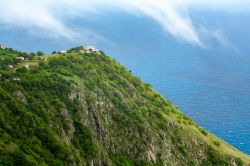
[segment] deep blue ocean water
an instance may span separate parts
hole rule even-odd
[[[66,49],[77,45],[92,44],[97,46],[109,55],[131,70],[144,81],[150,83],[159,93],[181,109],[181,111],[191,117],[200,125],[219,137],[225,140],[237,148],[246,153],[250,154],[250,30],[250,13],[240,13],[234,14],[227,12],[222,13],[203,11],[197,11],[190,14],[191,17],[196,27],[203,26],[211,30],[220,29],[232,42],[235,47],[232,48],[221,46],[216,40],[204,38],[207,48],[202,48],[177,40],[163,31],[160,25],[148,18],[142,16],[138,17],[116,11],[109,11],[99,20],[95,22],[89,21],[78,22],[80,19],[71,20],[73,25],[85,25],[111,42],[99,42],[85,43],[69,41],[55,41],[37,37],[29,37],[23,29],[11,29],[13,30],[0,29],[0,40],[5,42],[7,46],[26,51],[35,51],[40,50],[48,52],[56,50]]]

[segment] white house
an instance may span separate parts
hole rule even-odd
[[[21,81],[21,79],[19,78],[14,78],[11,80],[16,81]]]
[[[62,50],[58,53],[65,54],[68,52],[64,50]]]
[[[14,67],[15,66],[11,65],[6,66],[10,69],[14,69]]]
[[[4,44],[0,44],[0,49],[5,49],[5,45]]]
[[[16,57],[16,59],[23,61],[25,60],[25,58],[20,56],[21,57]]]
[[[99,50],[95,48],[97,47],[94,46],[82,46],[81,49],[82,50],[85,52],[98,52]]]

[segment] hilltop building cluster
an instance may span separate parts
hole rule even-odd
[[[15,65],[13,64],[6,64],[6,68],[10,70],[16,70],[18,68],[23,67],[27,68],[27,69],[31,67],[28,63],[25,62],[29,62],[29,59],[24,57],[25,56],[19,55],[15,57]],[[100,50],[98,49],[94,46],[79,46],[81,47],[73,48],[74,51],[78,51],[82,53],[100,53]],[[58,52],[54,51],[54,55],[56,53],[60,54],[63,54],[70,53],[71,50],[65,51],[66,50],[62,50]],[[0,44],[0,49],[6,49],[5,45],[4,44]],[[0,57],[0,61],[5,60],[5,58],[4,57]],[[35,57],[35,54],[34,55]]]
[[[81,52],[91,53],[92,52],[99,52],[99,50],[94,46],[81,46],[80,49]]]
[[[94,46],[81,46],[76,49],[74,50],[80,51],[82,53],[90,53],[99,52],[101,51]],[[58,52],[58,53],[62,54],[66,54],[68,52],[72,50],[65,51],[67,50],[62,50]]]

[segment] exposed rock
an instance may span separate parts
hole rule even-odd
[[[17,97],[18,99],[22,101],[22,103],[27,104],[27,99],[26,98],[21,91],[15,91],[17,92],[13,92],[13,95]]]

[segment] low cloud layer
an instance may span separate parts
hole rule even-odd
[[[14,27],[27,28],[27,30],[33,30],[39,32],[39,31],[43,32],[47,32],[46,35],[50,37],[57,38],[63,37],[64,38],[71,39],[76,38],[77,34],[73,32],[70,28],[65,26],[60,20],[60,19],[54,16],[46,6],[39,5],[37,4],[29,3],[29,1],[25,1],[7,0],[9,1],[5,1],[1,2],[0,11],[0,23],[4,26],[10,27]]]
[[[170,34],[179,39],[182,39],[190,43],[195,44],[201,46],[203,45],[191,21],[188,16],[181,15],[178,11],[178,9],[173,5],[164,0],[158,0],[156,4],[155,1],[148,1],[138,0],[136,1],[127,2],[127,4],[131,10],[135,10],[144,14],[152,18],[162,25],[163,29]]]
[[[199,29],[193,25],[192,21],[188,15],[188,10],[194,7],[201,7],[209,9],[230,10],[232,11],[237,10],[234,6],[245,6],[250,4],[250,2],[245,0],[219,0],[204,1],[196,0],[117,0],[52,0],[54,1],[48,0],[10,0],[1,2],[0,9],[0,26],[10,28],[15,27],[24,28],[28,31],[39,33],[48,38],[63,38],[69,40],[74,40],[82,38],[82,35],[91,36],[97,39],[105,40],[95,32],[93,32],[86,27],[82,27],[80,31],[76,31],[73,27],[66,24],[68,18],[81,17],[86,20],[90,14],[97,17],[101,17],[102,14],[98,12],[100,8],[112,7],[119,8],[125,12],[137,15],[144,15],[151,18],[160,24],[165,32],[176,38],[197,46],[204,47],[204,43],[201,38]],[[227,46],[232,44],[220,29],[215,31],[209,31],[210,34],[223,45]]]

